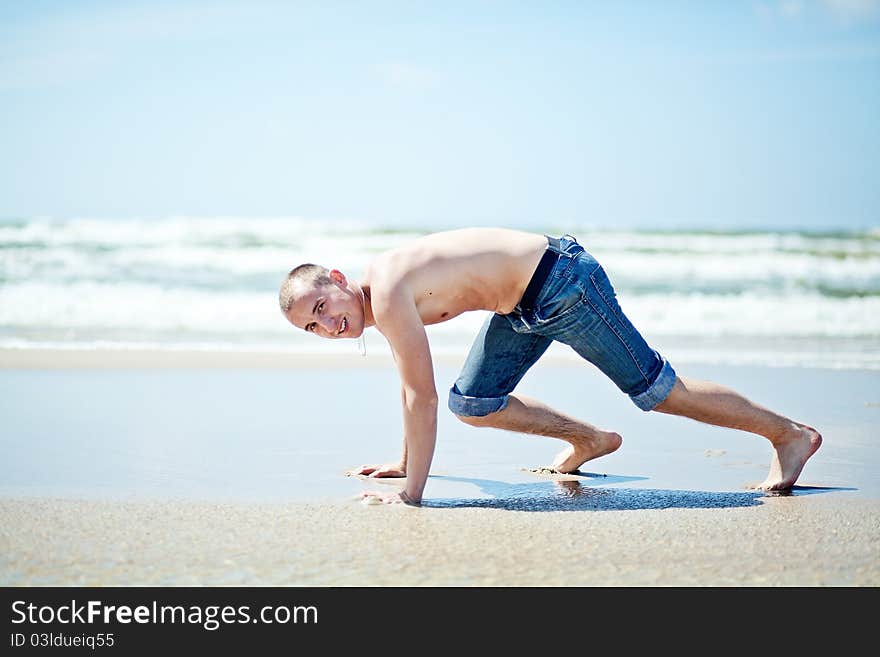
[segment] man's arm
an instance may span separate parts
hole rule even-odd
[[[400,463],[401,465],[401,469],[405,475],[406,469],[408,454],[406,434],[404,430],[402,446],[402,454]],[[406,393],[405,388],[401,385],[401,406],[404,407],[406,402]]]
[[[401,499],[407,502],[420,503],[429,472],[436,440],[438,399],[435,385],[432,360],[426,332],[412,296],[402,283],[397,283],[388,295],[373,295],[373,311],[377,328],[388,340],[401,379],[404,440],[404,449],[407,481]]]

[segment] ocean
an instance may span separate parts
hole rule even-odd
[[[0,222],[0,348],[151,349],[224,350],[358,354],[355,341],[324,341],[291,327],[278,310],[277,287],[288,270],[306,260],[336,267],[356,279],[374,255],[428,232],[414,228],[349,221],[321,221],[296,218],[175,218],[156,220],[10,218]],[[534,225],[527,229],[552,234],[571,233],[606,267],[625,312],[653,346],[675,363],[684,362],[867,369],[880,369],[880,229],[846,232],[655,230],[605,230],[590,226]],[[469,313],[428,329],[434,353],[464,354],[486,313]],[[367,330],[368,354],[388,351],[380,334]],[[562,357],[576,357],[561,345],[553,352]]]

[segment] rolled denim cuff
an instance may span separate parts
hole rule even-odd
[[[482,417],[501,410],[506,407],[508,400],[508,395],[487,398],[467,396],[460,393],[456,385],[449,390],[448,407],[456,416],[477,417]]]
[[[653,384],[645,391],[637,395],[630,395],[634,404],[643,411],[648,411],[652,410],[666,399],[673,387],[676,380],[676,374],[669,362],[664,359],[663,365],[658,375]]]

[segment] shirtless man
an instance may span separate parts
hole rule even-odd
[[[366,328],[374,325],[389,343],[402,383],[404,444],[401,462],[360,468],[354,473],[380,477],[407,477],[404,489],[396,493],[363,493],[385,503],[421,504],[436,441],[438,400],[425,326],[449,320],[466,311],[492,310],[466,359],[461,375],[449,391],[448,407],[465,423],[557,438],[570,444],[552,463],[560,473],[574,472],[585,462],[617,450],[623,441],[619,434],[601,429],[557,411],[536,400],[512,392],[519,381],[554,340],[567,344],[606,374],[641,409],[688,417],[705,423],[747,431],[767,438],[774,449],[769,473],[759,490],[790,489],[823,439],[815,429],[779,415],[718,384],[678,377],[670,364],[647,344],[623,313],[604,269],[570,234],[559,238],[499,228],[471,228],[431,234],[382,254],[369,265],[360,283],[349,279],[338,270],[307,264],[294,268],[281,284],[279,299],[282,312],[293,325],[324,338],[358,338]]]

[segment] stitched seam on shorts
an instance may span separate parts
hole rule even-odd
[[[582,297],[576,303],[565,310],[546,319],[539,319],[535,327],[538,329],[552,328],[558,323],[582,308],[588,301],[586,294],[581,290]]]
[[[465,395],[460,392],[455,392],[455,388],[450,389],[451,396],[455,401],[455,405],[458,410],[469,412],[475,411],[483,411],[484,402],[492,402],[499,401],[503,405],[504,399],[507,395],[503,395],[496,397],[480,397]]]
[[[554,275],[554,278],[565,279],[568,283],[576,288],[580,293],[581,298],[574,304],[563,311],[545,319],[539,317],[535,326],[542,329],[548,327],[552,327],[557,322],[572,314],[584,305],[587,301],[587,290],[582,286],[582,282],[579,277],[572,278],[568,276],[569,272],[575,265],[577,260],[576,256],[581,254],[576,254],[570,260],[568,264],[564,270]]]
[[[575,275],[572,279],[571,272],[579,262],[582,255],[586,254],[586,250],[582,250],[575,253],[563,253],[569,259],[565,269],[559,272],[557,278],[566,278],[571,283],[577,285],[580,281],[580,277]]]
[[[551,276],[548,276],[548,281],[566,278],[568,273],[572,267],[574,260],[570,254],[564,252],[559,254],[559,258],[566,258],[568,261],[563,269],[559,269],[558,262],[555,266]]]
[[[596,312],[616,336],[625,347],[630,356],[649,388],[651,384],[646,374],[642,368],[631,347],[625,338],[620,333],[611,322],[610,323],[604,314],[591,299],[590,304]],[[594,287],[605,304],[608,306],[608,302],[591,274],[590,279]],[[611,312],[618,321],[621,321],[612,308]]]
[[[622,319],[615,309],[613,304],[610,302],[596,282],[593,275],[597,272],[600,267],[597,267],[590,275],[591,282],[611,312],[615,317],[618,321],[622,321]],[[610,279],[609,284],[610,286]],[[606,275],[607,278],[607,272]]]

